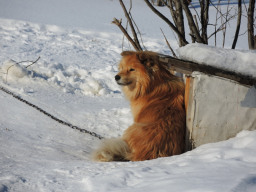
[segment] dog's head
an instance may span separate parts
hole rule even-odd
[[[149,93],[157,86],[163,82],[160,81],[166,80],[166,76],[170,74],[159,62],[159,58],[158,54],[153,52],[147,51],[141,51],[137,52],[131,51],[125,51],[121,53],[122,57],[119,66],[119,73],[115,77],[116,82],[120,85],[123,86],[123,90],[126,96],[130,99],[139,97]]]
[[[115,77],[116,82],[120,85],[125,86],[127,86],[131,88],[135,88],[137,83],[138,84],[146,86],[145,83],[149,81],[152,76],[154,72],[158,70],[158,55],[155,53],[147,51],[133,52],[135,51],[125,51],[120,54],[123,56],[121,61],[119,65],[119,72]]]

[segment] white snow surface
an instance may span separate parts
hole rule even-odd
[[[39,0],[35,1],[25,0],[21,1],[17,0],[6,1],[0,0],[0,85],[57,117],[72,124],[97,133],[105,137],[116,137],[121,136],[123,132],[132,122],[129,104],[124,98],[120,88],[114,81],[114,77],[117,72],[117,66],[122,48],[122,34],[110,23],[113,17],[123,17],[118,1],[80,0],[71,1],[63,0]],[[90,154],[96,148],[100,141],[96,138],[60,124],[31,107],[0,91],[0,192],[69,191],[84,191],[88,192],[107,191],[132,191],[215,192],[256,192],[256,131],[243,131],[235,137],[223,142],[207,144],[181,155],[140,162],[121,162],[99,163],[91,161]],[[162,24],[155,17],[146,21],[145,16],[153,16],[142,1],[135,1],[133,10],[145,38],[145,44],[148,49],[166,54],[170,53],[162,37],[158,27]],[[172,44],[177,48],[175,37],[169,37]],[[244,62],[247,58],[241,53],[240,58]],[[247,47],[240,41],[238,48]],[[39,61],[28,67],[33,62],[40,56]],[[149,24],[157,26],[153,29],[149,28]],[[227,60],[226,64],[231,65],[231,61]],[[125,49],[130,49],[126,42]],[[217,48],[214,53],[218,53]],[[98,12],[93,11],[97,8]]]
[[[185,46],[178,49],[177,51],[180,59],[182,59],[195,62],[201,64],[203,64],[216,67],[222,69],[224,69],[256,78],[256,51],[235,50],[213,47],[215,46],[210,46],[202,44],[195,43],[193,44],[189,44]]]

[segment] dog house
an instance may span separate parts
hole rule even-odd
[[[203,144],[226,140],[234,136],[242,130],[256,130],[256,79],[230,71],[225,70],[188,61],[178,59],[168,56],[160,55],[160,62],[167,65],[172,69],[178,72],[185,74],[186,84],[185,95],[186,119],[187,128],[186,131],[186,149],[189,150],[193,149]]]

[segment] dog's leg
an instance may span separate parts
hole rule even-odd
[[[92,155],[93,160],[98,161],[106,162],[113,161],[125,161],[130,160],[127,158],[130,151],[128,146],[126,142],[123,139],[119,138],[113,138],[111,139],[107,139],[102,142],[100,146]]]

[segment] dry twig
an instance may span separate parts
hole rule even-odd
[[[119,0],[121,7],[122,7],[126,17],[131,29],[133,35],[134,41],[134,42],[136,45],[137,49],[142,50],[142,49],[139,42],[134,26],[131,18],[128,12],[127,11],[127,10],[122,0]],[[131,7],[131,4],[130,5]]]
[[[114,18],[112,22],[114,24],[118,26],[119,28],[123,33],[132,45],[136,51],[141,51],[141,48],[137,46],[137,44],[135,42],[128,33],[122,25],[121,22],[122,24],[122,19],[118,20],[115,18]]]
[[[166,42],[174,57],[177,58],[177,56],[172,48],[169,43],[162,29],[160,28],[161,31],[164,37]]]
[[[39,58],[40,59],[40,55],[35,61],[23,61],[17,62],[13,60],[12,61],[16,63],[8,67],[6,73],[3,74],[6,74],[6,84],[7,82],[8,74],[10,69],[16,64],[25,63],[26,62],[30,62],[32,63],[28,65],[24,68],[27,68],[38,62]]]

